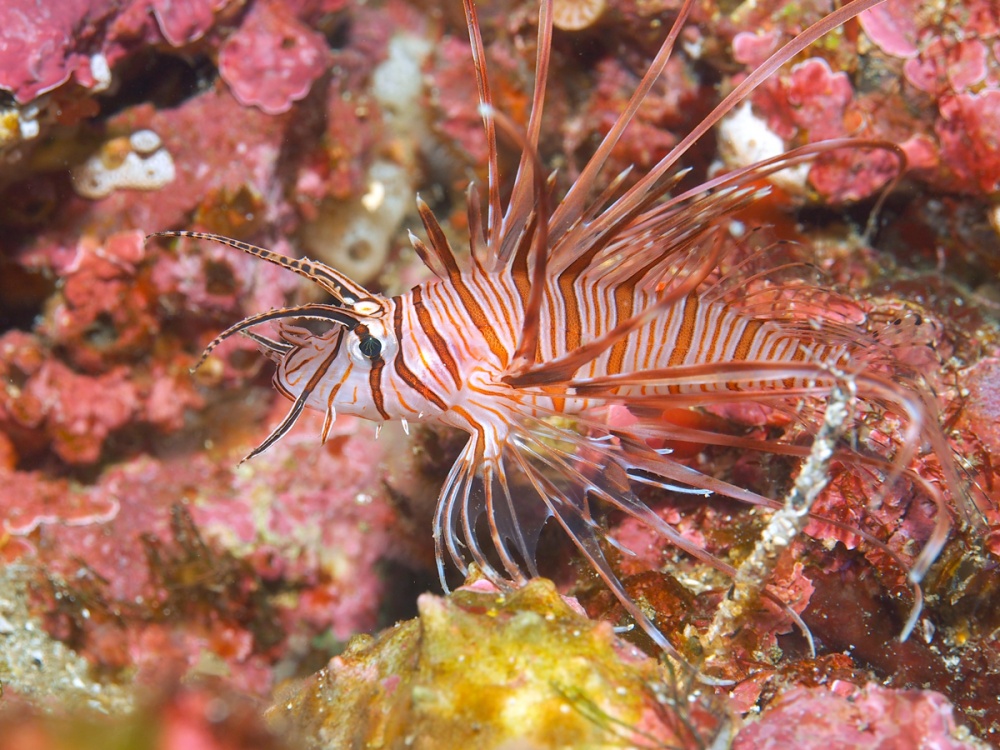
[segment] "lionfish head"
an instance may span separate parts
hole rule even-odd
[[[393,400],[384,398],[381,387],[381,373],[397,352],[398,344],[387,316],[390,301],[383,299],[367,299],[346,309],[324,311],[333,324],[327,330],[316,333],[299,325],[295,317],[279,323],[279,342],[258,342],[277,364],[274,380],[276,388],[294,403],[293,410],[308,407],[326,414],[325,436],[337,413],[354,415],[377,421],[402,418],[406,415],[391,413]],[[315,311],[300,309],[305,317],[312,318]],[[282,348],[276,352],[273,343]]]
[[[249,336],[277,366],[274,382],[278,390],[293,402],[288,414],[263,442],[243,460],[248,459],[264,451],[289,431],[307,406],[326,414],[321,438],[325,441],[338,412],[364,417],[378,422],[405,418],[406,414],[398,413],[402,406],[396,399],[386,399],[381,384],[381,373],[399,350],[392,323],[393,301],[369,291],[334,269],[317,261],[291,258],[267,249],[218,235],[188,231],[157,232],[149,237],[182,237],[224,244],[285,268],[316,283],[332,298],[331,302],[317,302],[273,310],[248,317],[225,330],[206,347],[195,369],[226,339],[238,333]],[[264,323],[277,323],[278,339],[257,333],[254,329]],[[318,333],[305,325],[322,325]]]

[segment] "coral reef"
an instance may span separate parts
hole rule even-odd
[[[721,733],[741,748],[788,745],[974,747],[1000,733],[1000,421],[1000,206],[1000,26],[995,2],[889,0],[815,45],[775,76],[688,156],[689,181],[823,138],[854,136],[900,144],[909,167],[868,234],[862,234],[872,204],[899,164],[891,149],[835,151],[776,177],[770,194],[736,217],[733,228],[767,226],[836,291],[815,304],[839,304],[927,375],[981,524],[957,517],[951,541],[925,581],[926,605],[914,636],[897,641],[912,596],[900,565],[840,527],[812,522],[776,563],[768,597],[749,607],[716,665],[735,684],[712,691],[641,654],[654,649],[640,632],[611,633],[631,622],[607,591],[546,536],[542,570],[581,602],[589,620],[545,581],[502,595],[475,582],[447,598],[422,593],[434,576],[429,507],[460,445],[450,434],[387,425],[377,442],[371,424],[340,417],[321,445],[322,419],[307,415],[292,434],[249,463],[239,461],[279,423],[287,409],[253,340],[234,336],[190,373],[213,336],[240,317],[309,299],[294,276],[225,248],[185,240],[144,242],[146,233],[183,228],[221,233],[292,255],[318,257],[371,287],[394,293],[421,279],[405,231],[419,225],[413,202],[419,191],[463,248],[468,244],[464,190],[470,179],[485,183],[485,151],[464,21],[457,3],[247,0],[75,0],[55,4],[13,0],[0,4],[0,682],[0,749],[106,746],[105,736],[133,737],[128,747],[336,747],[347,734],[398,747],[446,737],[453,746],[696,746]],[[676,3],[559,1],[541,156],[565,189],[624,105],[661,40]],[[652,166],[719,98],[787,39],[830,9],[825,3],[746,2],[724,15],[715,1],[699,0],[678,51],[609,160],[608,171]],[[634,557],[607,552],[625,585],[682,653],[695,658],[729,584],[636,524],[609,517],[614,536]],[[902,562],[911,562],[933,519],[904,481],[873,510],[855,473],[834,462],[817,510],[880,539]],[[480,8],[497,107],[521,124],[531,103],[535,5],[503,1]],[[682,535],[735,564],[749,555],[768,520],[754,508],[660,493],[647,499]],[[788,475],[788,461],[672,443],[691,465],[762,488]],[[786,415],[735,405],[709,413],[664,414],[665,419],[728,424],[748,439],[795,428]],[[870,413],[856,437],[872,448],[898,437],[900,426]],[[921,473],[935,479],[941,469],[930,455],[919,458]],[[500,171],[513,173],[517,152],[504,145]],[[417,614],[376,637],[360,635]],[[811,655],[799,618],[817,643]]]
[[[240,454],[231,450],[174,459],[139,457],[110,466],[87,488],[76,482],[45,481],[38,472],[6,472],[5,539],[21,543],[12,548],[37,565],[35,610],[43,613],[49,632],[67,642],[105,674],[131,673],[130,681],[151,684],[207,672],[252,694],[265,695],[273,687],[275,666],[284,658],[290,665],[310,654],[310,640],[325,633],[338,641],[375,626],[382,587],[376,564],[390,555],[395,514],[382,491],[370,485],[365,461],[393,442],[373,446],[337,430],[324,451],[314,453],[312,435],[289,443],[255,465],[233,470]]]

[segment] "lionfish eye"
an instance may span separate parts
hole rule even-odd
[[[382,348],[381,340],[371,335],[365,335],[360,339],[359,346],[360,352],[366,357],[374,360],[380,355]]]

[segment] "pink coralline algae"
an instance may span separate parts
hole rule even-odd
[[[471,57],[467,41],[458,36],[449,36],[442,40],[435,53],[434,66],[429,74],[433,83],[431,103],[437,111],[435,126],[441,134],[444,147],[458,153],[475,164],[483,164],[486,158],[485,145],[481,137],[481,118],[475,107],[476,95],[475,81],[468,74]],[[494,45],[491,50],[493,62],[504,72],[504,82],[494,96],[503,101],[504,111],[523,111],[528,96],[521,87],[510,52],[499,45]]]
[[[229,684],[246,693],[265,694],[274,684],[273,663],[281,658],[303,658],[309,639],[327,631],[340,640],[373,627],[383,586],[376,566],[392,554],[395,515],[383,493],[369,484],[371,461],[379,452],[364,440],[348,440],[350,423],[330,438],[328,449],[315,453],[311,434],[281,444],[250,469],[219,468],[205,456],[160,462],[145,457],[108,469],[91,488],[47,479],[36,473],[4,473],[5,513],[2,536],[26,541],[2,552],[10,560],[19,552],[42,563],[51,583],[42,587],[50,632],[69,642],[105,673],[134,668],[136,680],[147,685],[222,670]],[[229,451],[223,463],[232,468],[239,456]],[[188,507],[176,504],[185,495]]]
[[[756,67],[765,61],[780,45],[782,35],[778,29],[771,29],[754,32],[742,31],[735,35],[732,42],[733,57],[737,62],[750,67]]]
[[[1,514],[3,532],[25,538],[43,524],[60,524],[71,527],[105,524],[115,518],[121,506],[113,496],[104,494],[92,488],[86,488],[64,481],[47,481],[36,472],[0,471],[0,479],[4,487],[4,502]]]
[[[865,32],[886,54],[903,59],[915,58],[919,51],[917,44],[920,31],[918,20],[919,0],[900,0],[899,2],[885,3],[867,11],[859,17],[859,22]]]
[[[84,54],[82,40],[75,33],[76,28],[95,29],[109,11],[109,4],[98,0],[74,0],[56,5],[39,5],[31,0],[14,0],[4,4],[0,17],[0,87],[13,93],[19,102],[26,103],[66,82],[76,68],[89,64],[89,56]]]
[[[57,361],[49,361],[26,383],[21,398],[23,409],[18,418],[29,416],[30,422],[42,429],[51,438],[53,451],[66,462],[87,464],[97,462],[104,442],[111,433],[129,423],[139,408],[138,395],[126,368],[120,367],[95,377],[75,373]]]
[[[932,130],[917,122],[910,124],[914,134],[933,138],[939,155],[939,179],[952,188],[993,197],[1000,191],[1000,144],[993,126],[1000,108],[1000,59],[997,42],[1000,37],[1000,22],[995,3],[985,0],[929,6],[916,0],[904,0],[898,3],[886,3],[862,14],[860,22],[867,35],[888,56],[899,60],[907,90],[902,91],[905,100],[912,106],[925,106],[917,94],[930,98],[938,110]]]
[[[142,41],[156,41],[158,36],[177,48],[201,37],[213,26],[216,12],[227,4],[228,0],[133,0],[124,4],[100,0],[70,0],[56,4],[39,4],[29,0],[10,0],[0,10],[0,87],[13,93],[17,101],[23,104],[64,84],[74,75],[83,86],[93,87],[101,76],[94,76],[95,65],[112,66]],[[102,63],[95,63],[95,56],[100,56]],[[155,26],[149,22],[155,17]]]
[[[853,90],[848,76],[842,72],[834,73],[827,62],[821,58],[813,58],[793,67],[784,88],[785,96],[790,107],[789,118],[794,125],[805,131],[810,141],[822,140],[841,135],[844,129],[842,122],[847,107],[853,98]]]
[[[929,691],[897,691],[872,684],[859,688],[847,683],[835,683],[829,687],[795,688],[784,693],[765,711],[759,720],[740,731],[732,744],[733,750],[776,750],[794,747],[803,750],[908,750],[916,748],[934,748],[938,750],[978,750],[985,747],[956,725],[951,705],[939,694]]]
[[[160,29],[166,41],[177,48],[201,38],[213,25],[215,13],[229,4],[230,0],[147,0]]]
[[[1000,88],[976,93],[964,93],[945,98],[940,101],[940,118],[936,126],[942,162],[958,181],[977,188],[986,194],[1000,194],[1000,134],[997,129],[997,124],[1000,120]]]
[[[995,353],[978,362],[966,371],[963,379],[968,390],[968,402],[960,413],[956,426],[965,439],[963,454],[980,469],[980,482],[987,496],[979,506],[990,528],[983,545],[1000,565],[1000,493],[998,487],[1000,466],[996,466],[991,457],[1000,454],[1000,357]]]
[[[384,146],[377,102],[362,95],[397,23],[368,12],[334,52],[317,25],[348,25],[342,1],[294,3],[146,2],[123,5],[69,4],[63,19],[41,15],[39,33],[63,33],[69,47],[52,44],[36,79],[9,82],[17,100],[47,112],[40,125],[64,124],[54,143],[57,171],[34,161],[38,139],[18,152],[18,166],[2,183],[3,256],[0,346],[0,559],[29,569],[48,633],[90,660],[95,673],[138,689],[172,685],[181,678],[220,679],[243,694],[266,695],[282,670],[376,624],[385,585],[379,570],[387,559],[414,562],[390,534],[398,519],[380,482],[382,446],[354,436],[350,420],[343,420],[317,453],[319,426],[236,472],[238,460],[263,438],[261,421],[279,421],[285,410],[259,376],[263,362],[250,339],[234,340],[190,375],[201,349],[225,324],[244,315],[289,304],[299,289],[294,276],[219,247],[145,242],[147,232],[193,225],[261,242],[289,255],[308,205],[333,194],[341,199],[362,185],[371,151]],[[121,151],[143,137],[170,156],[174,178],[140,191],[125,183],[96,193],[63,176],[91,163],[112,169]],[[188,60],[220,61],[221,75],[204,87],[164,77],[170,107],[155,98],[132,103],[133,52],[147,65],[187,73]],[[288,111],[337,60],[339,74],[322,80],[331,97],[317,96],[305,118]],[[103,106],[79,86],[110,91],[108,109],[79,132],[73,126]],[[297,176],[319,163],[313,194],[295,191]],[[252,82],[263,97],[249,105],[246,75],[262,69],[276,75]],[[90,71],[91,57],[76,54],[84,46],[113,69]],[[0,87],[19,70],[0,62]],[[173,58],[168,45],[185,45],[191,57]],[[348,149],[340,136],[352,127],[358,140]],[[69,79],[77,80],[40,99],[33,98]]]
[[[4,429],[18,455],[24,458],[32,457],[48,445],[59,458],[70,464],[89,464],[97,461],[107,437],[131,421],[141,409],[140,391],[131,379],[128,367],[118,366],[96,375],[76,372],[61,361],[47,357],[47,352],[28,338],[9,333],[0,338],[0,371],[8,380],[8,385],[0,394],[0,428]]]
[[[849,77],[843,72],[834,72],[824,58],[812,58],[794,66],[787,75],[777,77],[764,86],[754,100],[773,131],[790,143],[811,143],[853,135],[863,118]],[[809,170],[808,179],[811,186],[828,200],[836,202],[862,199],[875,192],[899,172],[899,161],[894,155],[881,151],[867,153],[864,160],[859,163],[854,149],[842,149],[819,156]]]
[[[27,701],[9,700],[5,710],[0,710],[0,750],[78,750],[108,746],[109,737],[124,737],[130,750],[291,750],[302,746],[281,739],[267,729],[254,702],[234,692],[213,687],[189,686],[179,687],[164,686],[139,709],[127,715],[96,720],[92,717],[53,717],[32,708]]]
[[[616,147],[609,170],[620,170],[632,165],[642,169],[648,169],[663,157],[695,119],[701,108],[699,104],[700,83],[684,60],[676,58],[670,60],[654,89],[643,103],[631,127],[633,136]],[[609,59],[597,66],[594,88],[586,107],[569,129],[564,146],[569,154],[579,151],[586,141],[601,137],[610,130],[618,113],[626,104],[636,83],[635,74],[624,61]]]
[[[849,26],[829,36],[824,44],[806,51],[812,58],[799,61],[789,72],[779,73],[752,97],[753,105],[790,147],[833,137],[854,137],[890,141],[904,148],[911,178],[940,187],[985,197],[996,196],[1000,174],[997,141],[982,123],[991,122],[997,108],[991,97],[1000,89],[1000,26],[995,2],[984,0],[930,4],[916,0],[901,0],[881,4],[860,15],[861,35]],[[752,8],[743,7],[720,27],[723,38],[731,36],[731,57],[749,70],[813,19],[811,5],[789,11],[784,3],[755,3]],[[854,201],[870,196],[899,171],[897,160],[888,152],[869,150],[863,160],[853,159],[853,152],[835,151],[818,157],[809,174],[810,186],[827,200]],[[817,66],[828,63],[826,72]]]
[[[326,71],[330,59],[327,44],[322,35],[310,29],[295,18],[286,3],[261,0],[253,5],[241,26],[220,48],[219,57],[220,74],[240,102],[247,106],[256,106],[268,114],[280,114],[289,110],[294,102],[306,96],[315,80]]]
[[[142,234],[134,231],[112,235],[100,247],[90,238],[83,239],[77,247],[75,256],[64,271],[64,282],[53,307],[47,312],[45,332],[52,341],[66,350],[70,361],[82,371],[99,373],[111,363],[134,361],[136,353],[145,351],[158,331],[159,324],[152,306],[156,303],[138,282],[137,266],[144,255]]]

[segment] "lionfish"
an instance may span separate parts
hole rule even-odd
[[[649,526],[687,554],[731,576],[735,569],[683,536],[641,500],[637,491],[644,486],[700,495],[717,494],[766,508],[781,507],[777,500],[697,470],[653,442],[653,438],[805,458],[810,447],[781,438],[763,442],[702,425],[695,427],[655,418],[669,409],[698,410],[715,405],[754,402],[801,415],[801,402],[825,399],[839,380],[849,378],[861,404],[898,415],[905,426],[890,455],[868,455],[845,443],[836,453],[886,486],[905,473],[937,507],[934,534],[908,569],[916,600],[906,630],[912,629],[920,607],[919,581],[944,544],[951,524],[942,490],[910,468],[925,442],[939,456],[950,492],[957,482],[928,390],[868,334],[807,304],[805,313],[792,300],[763,305],[737,298],[719,273],[732,215],[758,199],[761,179],[836,148],[884,148],[904,157],[893,145],[850,139],[813,144],[719,176],[678,193],[680,157],[779,67],[829,31],[881,1],[853,0],[796,36],[748,76],[642,177],[630,183],[623,172],[598,189],[600,171],[666,64],[693,5],[687,0],[626,106],[560,201],[541,163],[538,148],[553,32],[553,0],[541,0],[532,104],[523,132],[494,108],[475,0],[464,0],[488,155],[488,188],[485,223],[476,187],[468,188],[469,256],[456,254],[429,206],[416,201],[428,240],[409,234],[412,246],[434,277],[395,298],[373,293],[321,262],[291,258],[243,242],[201,232],[173,231],[162,235],[217,241],[288,269],[318,284],[330,299],[253,315],[230,327],[209,344],[202,358],[233,334],[244,332],[277,366],[273,384],[293,404],[287,415],[248,458],[261,453],[288,432],[307,406],[325,414],[321,438],[325,440],[338,412],[381,422],[436,422],[462,429],[470,436],[444,483],[435,509],[433,537],[442,586],[449,561],[465,575],[471,563],[501,589],[539,575],[535,557],[542,528],[553,517],[634,620],[670,655],[680,655],[624,587],[605,553],[616,542],[603,526],[595,506],[616,510]],[[497,132],[518,142],[522,155],[506,202],[501,197]],[[609,425],[606,415],[611,406],[626,407],[635,418],[627,428]],[[889,548],[862,530],[824,519],[877,546],[903,565]],[[277,339],[250,329],[277,320]],[[290,321],[319,321],[330,326],[319,333]]]

